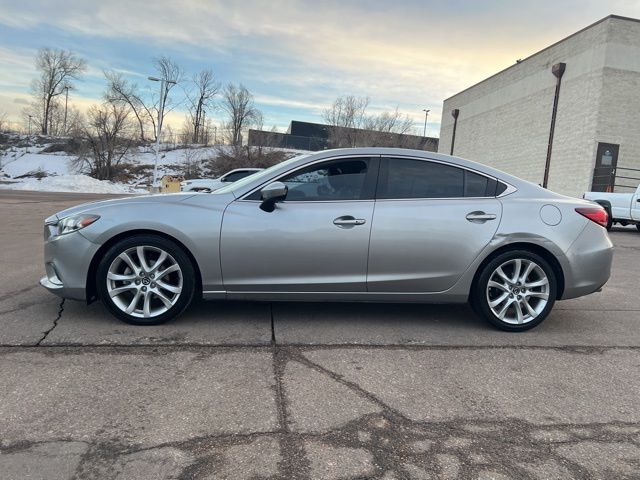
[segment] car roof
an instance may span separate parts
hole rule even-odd
[[[291,170],[315,161],[344,156],[396,156],[438,161],[480,172],[496,178],[514,187],[518,196],[553,197],[565,197],[545,189],[536,184],[483,164],[459,157],[429,151],[399,148],[377,147],[357,147],[325,150],[317,152],[311,152],[292,159],[287,163],[286,169]],[[260,179],[252,184],[247,184],[241,195],[254,188],[265,180]],[[279,171],[276,176],[274,171],[274,178],[283,173]]]
[[[430,151],[400,148],[378,147],[359,147],[355,148],[348,148],[325,150],[305,157],[303,163],[316,160],[327,157],[350,155],[374,156],[378,155],[391,156],[413,157],[434,160],[443,162],[482,172],[518,187],[523,183],[538,187],[537,185],[531,183],[507,173],[480,163],[459,157]]]
[[[238,168],[228,171],[225,175],[233,172],[240,171],[259,171],[264,169],[262,168],[247,167],[245,168]]]

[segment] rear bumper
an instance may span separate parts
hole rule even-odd
[[[565,288],[561,299],[574,298],[590,294],[600,290],[610,277],[614,248],[605,229],[590,221],[566,253],[567,266],[563,266],[565,277]]]

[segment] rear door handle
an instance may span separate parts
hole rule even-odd
[[[362,225],[366,223],[366,219],[358,219],[351,216],[342,216],[333,220],[333,224],[341,228],[347,228],[352,227],[358,225]]]
[[[498,217],[494,214],[488,214],[482,211],[474,211],[466,215],[466,219],[471,222],[482,223],[492,220],[496,219]]]

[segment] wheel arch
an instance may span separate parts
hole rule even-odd
[[[202,295],[202,278],[199,266],[192,252],[179,240],[173,236],[160,231],[149,229],[136,229],[122,232],[110,238],[100,246],[91,260],[87,275],[86,284],[86,302],[89,304],[98,299],[97,298],[96,277],[97,269],[101,259],[107,251],[110,248],[118,242],[129,237],[136,235],[153,235],[158,236],[173,242],[184,251],[189,258],[196,274],[196,295]]]
[[[565,284],[565,276],[561,264],[553,253],[547,249],[537,244],[526,242],[514,242],[500,247],[493,251],[485,257],[476,270],[472,282],[469,296],[471,301],[471,295],[484,267],[496,257],[506,252],[516,250],[525,250],[539,255],[547,261],[553,269],[556,276],[557,286],[558,289],[556,298],[561,299],[564,292]]]

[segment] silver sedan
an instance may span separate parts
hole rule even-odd
[[[206,195],[188,193],[134,197],[84,204],[58,213],[45,220],[45,275],[40,284],[61,297],[88,301],[100,299],[115,316],[129,323],[144,325],[163,323],[183,312],[196,296],[211,299],[286,301],[354,301],[440,303],[470,302],[476,313],[501,329],[521,332],[542,322],[557,300],[583,296],[599,290],[610,277],[613,248],[606,231],[607,215],[602,207],[586,201],[562,196],[497,170],[463,159],[427,152],[397,149],[361,148],[328,151],[296,157]]]

